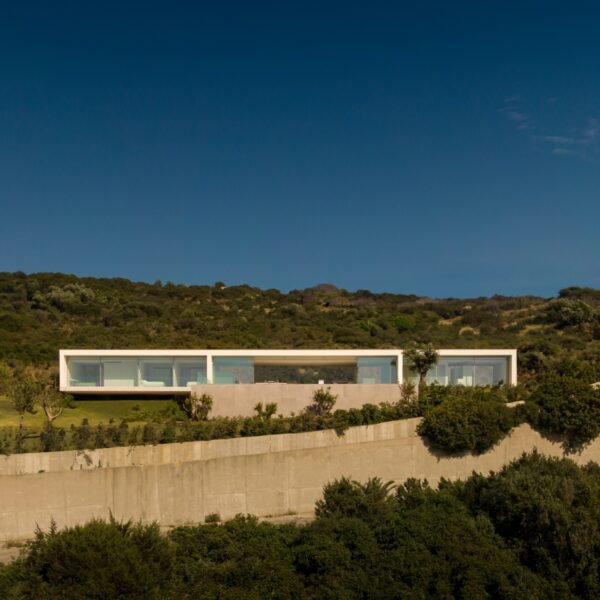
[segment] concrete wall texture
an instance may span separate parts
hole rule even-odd
[[[192,386],[192,393],[197,395],[208,394],[213,398],[212,416],[232,417],[237,416],[252,416],[256,414],[254,408],[257,403],[276,403],[278,407],[277,413],[288,416],[292,413],[298,414],[309,405],[313,403],[313,394],[320,389],[329,389],[331,393],[337,397],[335,409],[361,408],[367,402],[377,405],[384,402],[395,403],[401,399],[401,386],[397,384],[333,384],[327,385],[311,384],[256,383],[254,384],[222,384],[214,385],[204,384]]]
[[[224,520],[238,513],[272,516],[289,513],[310,514],[326,483],[343,475],[362,481],[374,476],[399,483],[410,477],[425,478],[434,484],[442,477],[451,479],[466,478],[474,471],[487,473],[536,448],[545,455],[564,456],[560,444],[541,437],[527,425],[521,425],[491,451],[481,456],[439,457],[430,452],[416,433],[417,418],[349,429],[342,437],[328,431],[176,444],[114,448],[91,451],[73,451],[19,455],[0,458],[0,541],[31,537],[37,525],[46,529],[53,518],[59,527],[81,524],[94,517],[108,518],[110,512],[118,518],[158,522],[164,526],[201,522],[209,513],[218,513]],[[570,457],[580,464],[600,460],[600,438],[596,440],[581,453]]]

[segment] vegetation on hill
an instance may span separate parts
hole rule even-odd
[[[326,388],[316,390],[311,404],[298,414],[286,417],[277,413],[278,405],[257,403],[253,417],[209,418],[213,398],[205,394],[199,397],[181,398],[177,401],[155,401],[136,403],[129,401],[93,401],[72,403],[76,408],[64,407],[70,426],[55,425],[53,421],[24,428],[17,427],[17,413],[13,417],[13,426],[0,428],[0,453],[95,449],[118,446],[196,441],[316,431],[330,429],[341,435],[350,427],[423,416],[416,430],[433,450],[445,454],[484,453],[501,441],[514,427],[526,421],[545,435],[552,434],[562,440],[566,451],[580,450],[600,434],[600,390],[567,376],[545,377],[532,391],[521,386],[471,387],[433,385],[421,387],[417,397],[415,385],[408,383],[401,386],[397,402],[375,405],[367,403],[360,408],[344,410],[335,408],[336,397]],[[104,416],[115,415],[103,420],[90,422],[86,416],[78,425],[68,411],[86,410],[85,414],[99,416],[87,407],[93,404],[96,411],[105,404]],[[506,404],[517,399],[524,401],[524,406],[510,407]],[[121,413],[113,413],[116,405],[122,405]]]
[[[332,428],[341,432],[347,427],[409,416],[425,416],[419,430],[432,446],[449,454],[464,451],[483,452],[496,443],[521,419],[546,432],[565,436],[567,448],[576,448],[592,440],[600,430],[598,395],[588,384],[600,380],[600,290],[573,287],[560,290],[558,298],[547,299],[529,296],[437,300],[410,295],[376,294],[363,290],[351,292],[327,285],[284,293],[245,286],[192,286],[137,283],[122,279],[79,278],[62,274],[0,273],[0,427],[0,451],[7,452],[149,443],[205,439]],[[257,417],[246,419],[215,419],[194,423],[187,420],[192,408],[203,414],[207,406],[178,406],[165,400],[157,411],[139,401],[70,403],[54,391],[58,348],[260,348],[397,347],[414,348],[416,344],[428,349],[428,355],[415,351],[406,355],[422,373],[436,357],[435,347],[516,347],[519,351],[520,379],[532,393],[526,409],[516,415],[503,405],[507,398],[490,404],[488,391],[445,390],[423,385],[419,404],[377,407],[367,404],[362,410],[321,413],[318,402],[307,413],[282,420],[272,406],[262,407]],[[45,400],[37,409],[23,386],[30,378],[39,388],[34,395]],[[336,381],[354,376],[337,367]],[[314,373],[289,373],[291,378],[313,377]],[[547,379],[557,377],[558,387]],[[565,378],[578,380],[571,385]]]
[[[596,464],[581,468],[568,460],[548,459],[535,453],[525,456],[487,477],[475,475],[463,482],[442,481],[437,490],[425,482],[412,479],[397,487],[374,478],[362,484],[346,478],[328,484],[317,506],[315,520],[305,525],[260,523],[253,517],[239,516],[228,522],[176,527],[163,536],[156,525],[95,521],[82,526],[37,533],[12,563],[0,568],[0,596],[7,599],[42,598],[162,598],[277,598],[281,599],[332,598],[499,598],[573,598],[594,599],[600,597],[600,469]]]
[[[560,290],[558,298],[546,299],[532,296],[461,299],[438,299],[386,293],[376,294],[363,289],[352,293],[328,284],[284,293],[274,289],[264,290],[245,285],[228,287],[219,282],[212,286],[189,286],[158,282],[150,284],[118,279],[83,278],[57,273],[0,273],[0,359],[12,364],[56,365],[58,348],[368,348],[409,347],[412,343],[429,344],[436,348],[502,347],[519,349],[520,377],[525,380],[548,370],[565,372],[591,382],[600,380],[600,290],[573,287]]]

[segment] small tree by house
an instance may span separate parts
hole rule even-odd
[[[37,401],[44,412],[47,419],[47,426],[52,427],[53,421],[59,417],[60,417],[67,403],[67,399],[53,384],[39,384],[39,392],[37,396]]]
[[[256,412],[258,417],[263,420],[270,420],[277,412],[278,407],[276,403],[268,403],[264,406],[262,402],[260,402],[255,405],[254,409]]]
[[[27,373],[22,373],[12,379],[6,387],[7,396],[10,403],[19,416],[19,424],[17,442],[17,447],[20,449],[25,436],[24,418],[26,413],[35,414],[35,406],[39,390],[39,384]]]
[[[330,414],[332,409],[336,402],[338,396],[331,393],[330,387],[325,388],[321,388],[315,391],[313,395],[313,403],[306,408],[306,411],[320,416]]]
[[[426,378],[428,371],[436,365],[439,359],[439,354],[430,344],[424,348],[414,348],[406,351],[404,357],[409,368],[411,370],[419,374],[419,388],[425,387],[427,385]]]
[[[213,405],[213,397],[205,393],[200,396],[193,394],[183,400],[182,407],[192,422],[193,421],[202,421],[207,420]]]

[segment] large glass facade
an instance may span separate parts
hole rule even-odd
[[[397,361],[395,357],[366,357],[357,359],[357,382],[363,384],[397,383]]]
[[[174,362],[172,358],[149,358],[147,359],[140,359],[140,372],[141,378],[140,385],[146,387],[173,387],[173,372]]]
[[[134,358],[103,358],[101,362],[103,375],[103,386],[108,387],[135,387],[138,383],[138,360]]]
[[[253,358],[247,357],[215,357],[213,360],[213,383],[222,384],[254,383],[254,362]]]
[[[175,374],[176,378],[175,385],[181,387],[188,387],[197,384],[203,384],[207,383],[207,375],[206,358],[202,357],[203,358],[181,358],[175,359]]]
[[[183,357],[175,359],[171,357],[150,357],[146,358],[128,357],[69,357],[67,364],[69,387],[116,387],[120,388],[135,387],[159,388],[164,387],[188,387],[200,383],[206,383],[206,357]]]
[[[426,379],[428,384],[435,383],[446,385],[481,386],[490,385],[500,385],[508,383],[508,357],[480,357],[466,356],[464,357],[441,357],[435,367],[428,371]],[[404,381],[410,381],[417,382],[419,377],[404,362],[403,369]]]
[[[496,385],[509,383],[508,372],[508,359],[501,357],[476,357],[474,360],[474,385]]]
[[[68,377],[69,385],[75,387],[97,387],[102,385],[101,366],[100,358],[71,358],[68,362]]]
[[[68,386],[86,388],[104,387],[111,388],[188,388],[194,385],[207,383],[207,358],[202,356],[103,356],[99,357],[69,356],[67,360]],[[320,379],[341,383],[355,381],[360,384],[397,384],[397,361],[395,356],[360,357],[356,359],[356,370],[352,361],[347,364],[319,366],[317,361],[314,365],[259,364],[255,373],[255,359],[251,357],[213,356],[212,382],[216,384],[245,384],[263,381],[313,382]],[[510,380],[510,359],[506,356],[442,356],[435,367],[427,373],[427,382],[445,385],[481,386],[507,384]],[[404,361],[403,368],[403,381],[418,381],[418,374],[412,373]]]

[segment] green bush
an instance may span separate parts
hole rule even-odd
[[[93,521],[83,526],[37,533],[36,539],[24,546],[18,559],[0,569],[0,599],[57,599],[101,598],[181,600],[222,598],[335,599],[375,598],[548,599],[578,598],[594,600],[600,596],[600,469],[595,463],[581,468],[568,459],[552,459],[535,453],[524,456],[487,477],[476,473],[463,482],[442,481],[436,490],[423,481],[409,480],[395,489],[375,477],[362,484],[345,478],[329,483],[316,507],[316,518],[303,525],[259,523],[255,517],[239,516],[220,524],[218,514],[206,515],[207,524],[178,526],[161,536],[156,525]]]
[[[94,520],[84,525],[58,531],[54,524],[48,532],[37,531],[35,539],[27,544],[23,553],[0,578],[0,595],[4,598],[35,598],[73,600],[82,598],[103,600],[108,598],[147,599],[161,600],[167,596],[171,584],[173,563],[172,551],[168,540],[160,534],[158,524],[146,525],[116,522],[112,518],[109,522]]]
[[[306,407],[305,412],[320,415],[327,415],[331,413],[331,411],[337,400],[337,395],[332,394],[329,387],[316,390],[313,395],[313,403]]]
[[[520,458],[487,477],[476,474],[464,482],[444,483],[454,489],[459,499],[466,504],[474,515],[486,515],[492,522],[496,530],[517,553],[520,562],[550,581],[556,598],[600,598],[600,467],[592,462],[587,467],[579,467],[571,460],[545,457],[536,451]]]
[[[516,423],[515,413],[503,403],[489,399],[485,400],[467,396],[450,398],[444,402],[428,410],[419,424],[417,430],[420,435],[426,438],[431,446],[439,450],[452,454],[468,451],[483,453],[500,441],[513,427]]]
[[[40,434],[40,443],[43,452],[59,451],[64,449],[65,443],[65,437],[66,433],[64,429],[54,427],[49,422]]]
[[[551,322],[555,322],[560,327],[583,324],[584,323],[592,323],[598,320],[600,313],[594,307],[579,299],[561,298],[550,301],[547,310],[547,319]]]
[[[365,518],[373,522],[383,522],[391,517],[395,506],[394,497],[391,493],[394,487],[393,482],[384,482],[378,477],[371,478],[363,484],[345,477],[326,485],[323,490],[323,498],[317,501],[315,508],[315,514],[318,518],[336,516]]]
[[[93,433],[88,421],[88,419],[84,418],[80,426],[71,425],[71,443],[74,448],[78,450],[82,450],[90,447]]]
[[[566,446],[571,449],[577,449],[588,443],[600,434],[600,390],[592,388],[589,384],[574,378],[566,376],[550,376],[543,380],[532,393],[526,407],[527,417],[533,426],[547,432],[564,435],[566,439]]]

